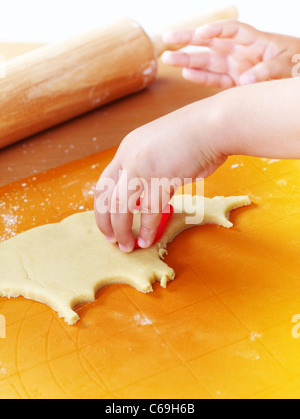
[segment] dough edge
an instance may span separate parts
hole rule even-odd
[[[212,199],[201,197],[195,197],[195,200],[204,204],[205,212],[203,222],[194,224],[187,225],[183,222],[183,218],[187,216],[185,212],[173,216],[173,224],[171,223],[161,240],[149,249],[139,249],[134,252],[153,252],[157,257],[157,262],[162,273],[152,271],[148,278],[143,278],[137,283],[129,276],[108,277],[95,283],[92,291],[84,295],[75,295],[63,305],[59,302],[57,303],[56,297],[48,289],[35,291],[31,289],[20,289],[12,287],[2,287],[0,282],[0,296],[9,298],[23,296],[24,298],[40,302],[49,306],[70,325],[76,324],[80,318],[78,314],[74,309],[80,304],[92,302],[96,300],[96,295],[103,287],[114,284],[127,284],[144,293],[148,293],[153,291],[152,285],[159,280],[162,288],[166,288],[168,282],[175,279],[175,271],[162,261],[167,254],[167,245],[181,232],[196,225],[215,224],[229,228],[233,226],[229,219],[229,215],[232,210],[245,206],[251,205],[251,199],[247,196],[239,196],[235,197],[216,197]],[[59,223],[48,224],[48,226],[55,226],[70,222],[80,214],[89,214],[92,218],[93,212],[75,214],[66,218]],[[180,201],[184,203],[186,198],[192,196],[182,195],[175,195],[171,201],[175,208]],[[1,242],[0,247],[0,257],[1,255]],[[176,228],[172,229],[176,223]],[[18,235],[21,236],[28,232]],[[39,227],[32,230],[40,229]],[[15,240],[14,238],[7,241]]]

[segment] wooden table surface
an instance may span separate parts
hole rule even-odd
[[[126,135],[134,129],[183,106],[187,104],[211,95],[217,91],[198,86],[186,81],[182,78],[180,69],[167,67],[160,63],[157,81],[147,90],[115,102],[68,122],[52,128],[33,137],[29,138],[0,151],[0,186],[2,186],[78,159],[91,155],[119,144]],[[0,53],[9,59],[31,50],[40,46],[31,44],[0,44]]]

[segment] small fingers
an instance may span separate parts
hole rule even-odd
[[[257,33],[256,29],[246,24],[233,20],[225,20],[201,26],[195,30],[177,30],[169,31],[164,34],[163,39],[166,44],[173,45],[187,46],[188,45],[209,47],[218,50],[229,50],[235,44],[247,46],[253,44],[257,39]]]
[[[190,67],[190,58],[189,54],[182,52],[175,52],[168,51],[164,52],[161,58],[164,64],[179,67]]]
[[[107,239],[112,242],[116,242],[113,229],[111,223],[111,216],[110,212],[112,195],[116,185],[119,179],[121,167],[113,162],[104,170],[97,184],[96,189],[95,196],[94,207],[96,222],[97,226]]]
[[[137,201],[142,192],[142,188],[134,182],[135,189],[129,189],[130,178],[127,171],[122,171],[120,166],[113,161],[106,169],[101,176],[97,184],[95,196],[95,201],[94,205],[96,222],[98,227],[107,240],[113,243],[118,243],[120,249],[124,252],[130,252],[134,249],[135,241],[132,230],[133,211]]]
[[[284,78],[286,71],[287,66],[288,68],[286,57],[283,56],[281,59],[277,58],[265,62],[261,62],[255,66],[250,70],[242,74],[240,78],[240,85],[246,85],[278,79]]]
[[[183,71],[183,76],[185,79],[197,84],[204,85],[208,87],[215,87],[223,89],[228,89],[235,86],[233,79],[229,75],[225,74],[219,74],[207,71],[205,71],[189,68],[185,68]]]
[[[166,32],[163,36],[163,40],[166,44],[173,45],[181,45],[179,46],[194,45],[196,46],[200,44],[198,44],[198,40],[195,34],[195,30],[189,30],[186,29],[182,30],[174,30]]]
[[[234,42],[240,45],[249,45],[253,43],[257,38],[256,33],[256,29],[248,25],[235,20],[224,20],[199,27],[195,32],[194,36],[196,39],[211,40],[214,38],[225,39],[229,39],[234,40]]]
[[[196,52],[192,53],[178,52],[173,52],[167,51],[162,55],[162,60],[165,64],[170,65],[187,68],[201,69],[204,70],[217,73],[221,73],[223,74],[228,72],[228,64],[226,55],[211,53],[213,52]]]
[[[168,45],[178,45],[182,47],[187,46],[195,46],[208,47],[216,51],[221,52],[227,52],[231,51],[235,42],[230,39],[208,38],[204,38],[200,35],[198,35],[198,31],[190,30],[177,30],[175,31],[171,31],[166,33],[163,37],[164,42]]]
[[[131,178],[128,174],[126,170],[123,170],[112,196],[110,214],[111,212],[111,224],[116,242],[119,244],[119,248],[124,252],[131,253],[135,246],[135,240],[132,229],[133,225],[133,214],[134,206],[129,203],[135,203],[142,192],[141,188],[138,192],[129,189],[129,182]]]
[[[160,193],[154,189],[153,191],[149,190],[145,195],[142,202],[141,217],[141,227],[140,229],[138,243],[141,248],[146,248],[150,247],[153,243],[155,239],[158,227],[160,223],[162,217],[162,213],[168,203],[170,199],[170,191],[164,190]]]

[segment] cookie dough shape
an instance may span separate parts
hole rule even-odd
[[[247,196],[235,197],[217,197],[210,199],[198,196],[176,195],[171,202],[175,211],[161,240],[148,249],[138,249],[130,254],[123,254],[117,246],[109,243],[99,231],[95,223],[93,212],[78,213],[57,224],[50,224],[32,229],[0,244],[0,296],[9,298],[21,296],[47,304],[71,326],[79,320],[79,315],[72,309],[79,303],[94,301],[96,293],[101,287],[115,283],[129,284],[140,292],[147,293],[152,291],[152,284],[159,280],[162,287],[166,287],[167,282],[175,278],[175,271],[162,261],[167,244],[182,231],[195,225],[216,224],[229,228],[233,226],[228,217],[231,210],[252,204]],[[135,214],[133,228],[137,235],[140,225],[140,214]],[[187,224],[187,217],[194,216],[191,224]]]

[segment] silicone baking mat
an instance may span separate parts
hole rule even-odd
[[[300,397],[300,343],[293,317],[300,312],[300,162],[233,157],[211,177],[205,181],[205,196],[249,194],[254,205],[233,212],[231,218],[235,226],[231,230],[214,226],[197,227],[183,233],[169,247],[166,262],[176,270],[176,278],[165,291],[157,283],[152,294],[144,295],[126,285],[113,285],[99,291],[95,302],[78,307],[81,319],[77,325],[69,326],[45,305],[22,298],[10,299],[0,298],[0,314],[6,322],[6,338],[0,338],[0,398],[238,398]],[[3,241],[35,226],[58,221],[76,212],[92,210],[95,184],[101,172],[114,156],[115,148],[0,189],[0,236]]]

